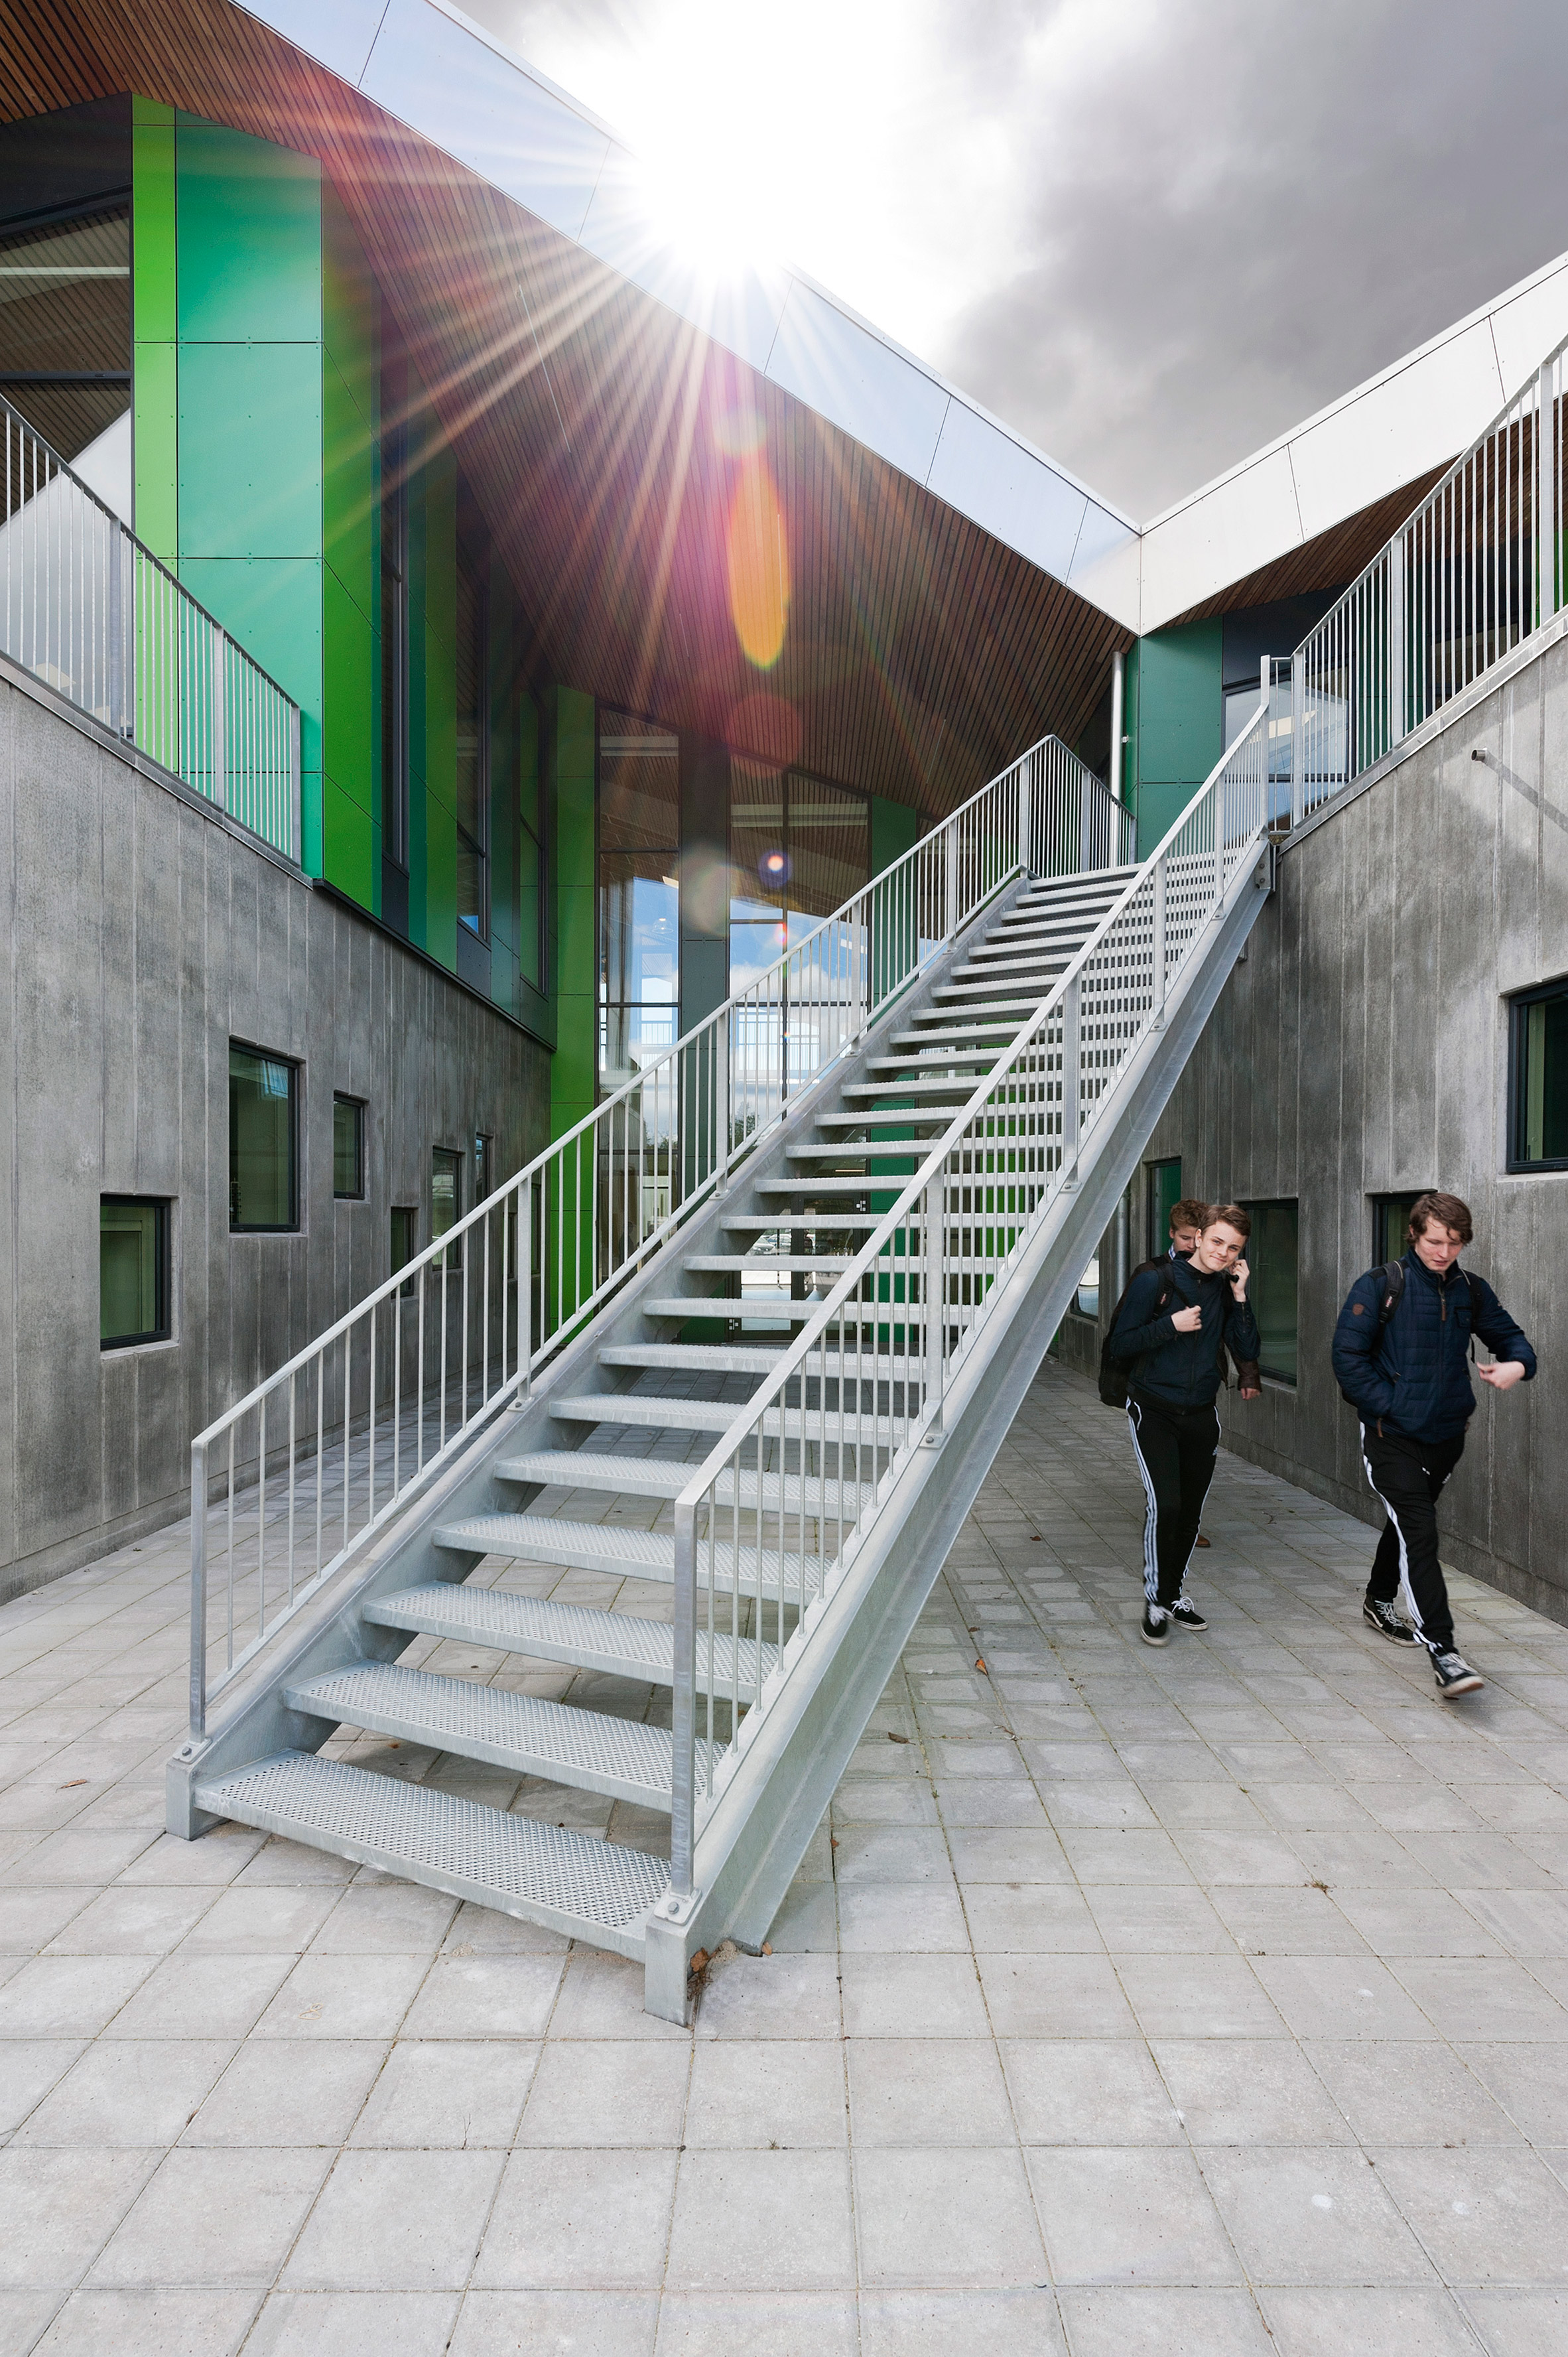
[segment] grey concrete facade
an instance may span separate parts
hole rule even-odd
[[[8,983],[0,1014],[0,1167],[12,1176],[7,1215],[0,1220],[0,1283],[12,1314],[0,1365],[0,1598],[30,1588],[166,1523],[183,1509],[191,1436],[390,1273],[392,1206],[416,1208],[418,1243],[429,1241],[432,1147],[465,1154],[464,1209],[471,1203],[476,1135],[493,1139],[493,1185],[541,1147],[548,1121],[548,1055],[527,1034],[358,913],[270,858],[215,815],[128,761],[98,732],[0,677],[0,856]],[[231,1039],[297,1061],[300,1069],[300,1222],[297,1233],[230,1233],[227,1051]],[[99,1343],[99,1200],[104,1192],[167,1199],[172,1208],[172,1339],[107,1351]],[[365,1102],[366,1193],[362,1201],[333,1198],[333,1094]]]
[[[1468,1200],[1477,1232],[1466,1262],[1490,1281],[1532,1340],[1541,1364],[1537,1382],[1496,1400],[1483,1387],[1464,1460],[1444,1501],[1445,1558],[1538,1609],[1568,1621],[1568,1173],[1509,1174],[1509,996],[1568,973],[1568,640],[1561,634],[1306,826],[1280,854],[1277,888],[1147,1150],[1147,1160],[1180,1155],[1183,1191],[1211,1199],[1298,1200],[1300,1380],[1244,1405],[1232,1392],[1222,1408],[1228,1447],[1371,1523],[1383,1519],[1364,1481],[1355,1415],[1337,1393],[1328,1356],[1333,1325],[1350,1282],[1372,1262],[1372,1198],[1438,1186]],[[1099,1327],[1069,1316],[1057,1347],[1065,1362],[1087,1370],[1099,1347]],[[1133,1187],[1131,1254],[1146,1251],[1144,1187]],[[1114,1303],[1111,1239],[1102,1253],[1101,1320]]]

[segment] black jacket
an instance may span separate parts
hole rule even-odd
[[[1337,1323],[1332,1350],[1333,1367],[1341,1390],[1365,1423],[1410,1438],[1438,1440],[1462,1434],[1477,1405],[1466,1362],[1473,1330],[1500,1361],[1520,1361],[1531,1379],[1537,1368],[1530,1343],[1485,1281],[1453,1265],[1442,1278],[1427,1269],[1412,1249],[1403,1255],[1404,1290],[1387,1327],[1380,1333],[1377,1319],[1382,1298],[1376,1269],[1364,1273],[1350,1289]],[[1472,1286],[1478,1304],[1472,1325]]]
[[[1221,1343],[1239,1362],[1257,1361],[1262,1346],[1251,1304],[1236,1304],[1229,1275],[1205,1275],[1188,1259],[1180,1255],[1133,1276],[1111,1338],[1111,1355],[1119,1361],[1137,1361],[1131,1373],[1131,1389],[1157,1404],[1180,1411],[1211,1405],[1221,1384]],[[1158,1316],[1153,1315],[1163,1286],[1171,1288],[1184,1308],[1197,1303],[1202,1310],[1202,1326],[1197,1332],[1180,1332],[1174,1327],[1175,1302]]]

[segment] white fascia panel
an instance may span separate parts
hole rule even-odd
[[[612,143],[589,205],[580,241],[590,252],[761,372],[765,371],[789,288],[789,274],[779,269],[769,274],[749,265],[710,271],[660,231],[639,161],[618,143]]]
[[[599,175],[611,145],[608,135],[456,20],[424,0],[391,0],[359,85],[365,95],[574,241],[579,239]]]
[[[1498,306],[1491,320],[1505,400],[1512,399],[1548,353],[1568,335],[1568,263],[1563,263],[1524,288],[1513,298]]]
[[[769,379],[922,484],[929,473],[950,397],[945,388],[799,278],[792,281],[766,372]]]
[[[1067,577],[1069,587],[1133,633],[1141,630],[1141,536],[1134,527],[1090,499]]]
[[[1495,415],[1506,397],[1488,321],[1485,317],[1295,436],[1290,445],[1304,534],[1309,539],[1464,449]]]
[[[1266,453],[1240,474],[1221,481],[1210,492],[1144,532],[1142,544],[1143,628],[1150,630],[1302,543],[1305,536],[1288,447],[1278,447]]]
[[[950,403],[928,479],[928,489],[1061,581],[1067,578],[1089,501],[1085,493],[1066,481],[1037,457],[956,398]]]
[[[343,80],[358,88],[385,10],[386,0],[238,0],[244,10]]]

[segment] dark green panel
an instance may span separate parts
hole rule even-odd
[[[368,811],[349,797],[329,776],[322,781],[322,836],[321,872],[325,878],[364,908],[373,909],[379,883],[381,862],[381,835]]]
[[[547,695],[544,716],[547,798],[551,813],[554,871],[554,992],[558,1043],[552,1065],[552,1135],[560,1135],[593,1109],[596,1092],[596,716],[594,698],[576,690],[557,687]]]
[[[321,331],[321,173],[317,160],[233,130],[181,114],[177,121],[179,183],[178,332],[182,341],[318,343]]]
[[[322,395],[320,349],[313,345],[181,344],[179,363],[180,557],[190,557],[306,558],[320,556],[322,543],[321,478]]]
[[[870,807],[870,860],[872,875],[878,874],[913,847],[919,835],[919,814],[916,810],[881,796],[872,796]]]
[[[456,468],[449,453],[437,445],[427,449],[416,490],[423,522],[416,544],[421,569],[416,587],[419,623],[410,627],[419,644],[410,656],[422,673],[424,915],[424,944],[430,954],[456,970]]]
[[[1140,844],[1145,854],[1152,850],[1217,764],[1223,749],[1222,675],[1223,622],[1217,617],[1150,634],[1139,641],[1128,658],[1129,786],[1138,818]]]

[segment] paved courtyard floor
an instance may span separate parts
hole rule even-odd
[[[1138,1642],[1141,1492],[1122,1426],[1083,1382],[1044,1368],[761,1957],[716,1969],[688,2034],[643,2015],[638,1970],[539,1932],[240,1828],[187,1846],[161,1835],[163,1761],[182,1735],[186,1534],[174,1529],[0,1610],[0,2357],[427,2357],[574,2352],[574,2357],[1045,2357],[1562,2356],[1568,2349],[1568,1631],[1457,1578],[1459,1641],[1489,1681],[1484,1695],[1442,1706],[1418,1658],[1365,1631],[1358,1615],[1370,1532],[1285,1483],[1222,1457],[1192,1586],[1212,1628],[1156,1652]],[[445,1762],[360,1745],[371,1765],[446,1780]]]

